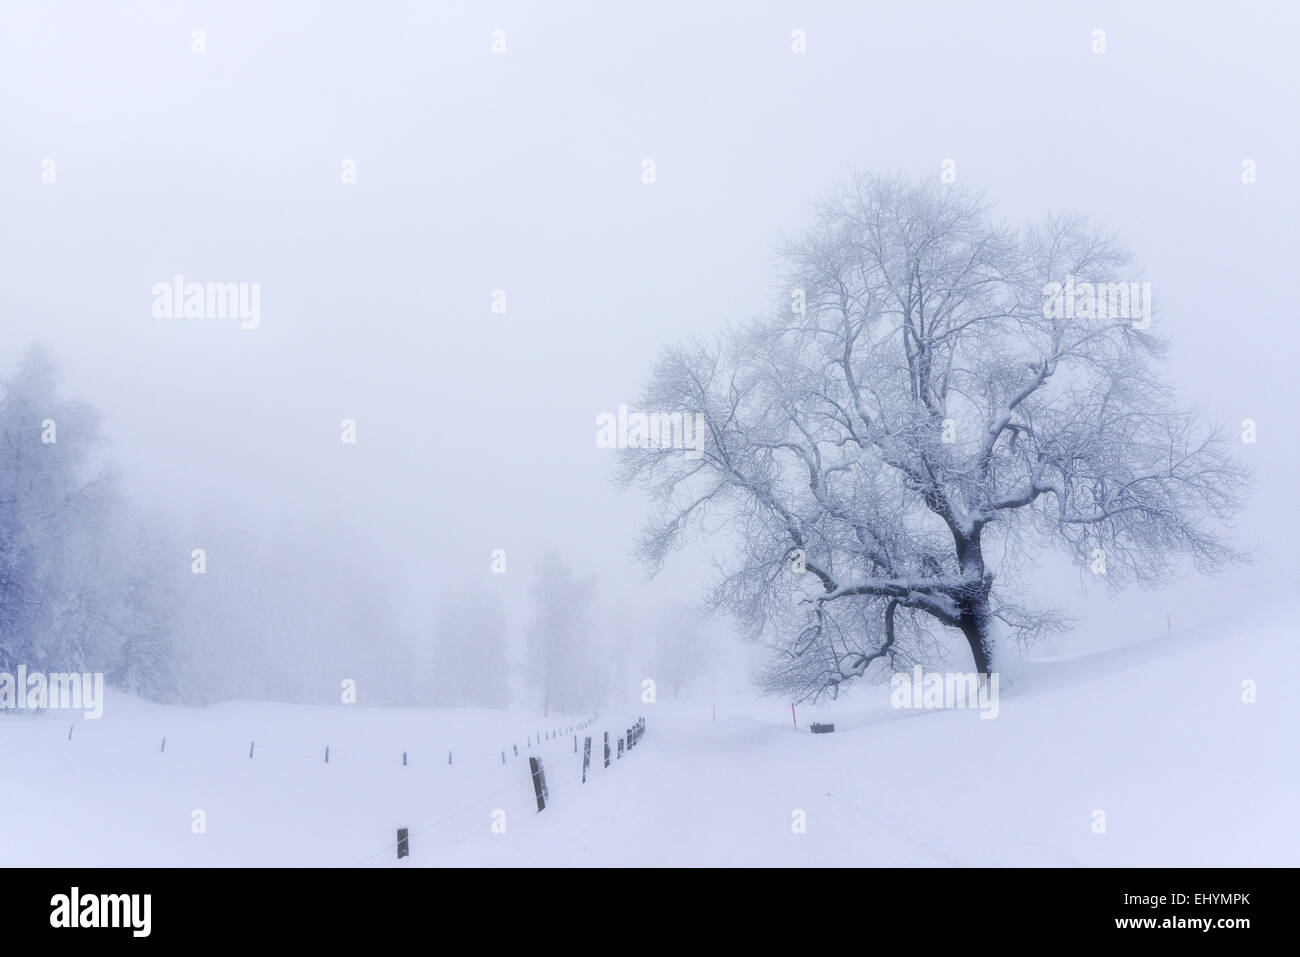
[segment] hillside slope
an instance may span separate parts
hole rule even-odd
[[[839,730],[815,737],[791,726],[789,704],[735,695],[712,703],[644,704],[649,730],[641,745],[607,769],[600,767],[601,730],[623,731],[634,714],[602,715],[593,726],[595,766],[585,786],[567,727],[582,718],[543,721],[517,712],[301,707],[244,702],[203,709],[165,708],[115,694],[99,722],[53,713],[0,720],[9,783],[0,802],[0,863],[7,865],[184,865],[432,866],[447,865],[1294,865],[1300,862],[1300,833],[1293,825],[1300,784],[1295,740],[1300,704],[1287,678],[1300,672],[1300,659],[1284,615],[1240,635],[1203,634],[1028,664],[991,721],[972,711],[894,711],[882,692],[819,710]],[[541,743],[552,797],[545,813],[534,812],[526,738],[554,729],[559,735]],[[398,825],[411,830],[411,857],[399,862],[392,847]],[[1257,703],[1242,703],[1242,681],[1256,681]],[[1093,833],[1093,811],[1106,811],[1106,833]],[[194,809],[204,811],[206,832],[193,833]],[[505,833],[493,833],[493,811],[505,812]],[[805,815],[806,833],[791,829],[797,810]]]

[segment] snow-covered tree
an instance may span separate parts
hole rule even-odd
[[[1024,643],[1059,623],[1049,611],[1025,606],[1021,578],[1042,546],[1062,548],[1107,587],[1161,582],[1185,560],[1205,572],[1238,558],[1220,527],[1240,504],[1249,476],[1228,452],[1225,435],[1178,406],[1151,366],[1165,348],[1150,310],[1150,286],[1139,285],[1127,252],[1080,217],[1055,217],[1020,231],[998,225],[980,197],[947,185],[856,175],[817,206],[815,227],[782,247],[785,288],[776,314],[729,332],[714,343],[678,345],[659,359],[641,403],[646,410],[694,413],[704,418],[705,450],[628,449],[622,456],[620,478],[649,489],[657,510],[638,547],[653,568],[693,530],[719,536],[723,558],[713,600],[736,615],[750,636],[780,650],[768,686],[799,698],[832,692],[882,658],[893,664],[930,660],[945,628],[959,631],[979,673],[996,668],[994,631]]]
[[[127,513],[114,475],[103,465],[97,417],[89,407],[59,396],[57,369],[45,350],[32,350],[0,393],[0,670],[12,672],[18,665],[41,671],[102,671],[115,683],[157,698],[175,691],[170,627],[171,597],[156,554],[137,519]]]
[[[554,710],[562,712],[576,710],[590,705],[600,694],[597,664],[590,649],[591,607],[594,594],[594,579],[577,577],[555,551],[547,551],[539,565],[531,589],[534,613],[526,628],[528,675],[534,691],[540,698],[544,715]]]

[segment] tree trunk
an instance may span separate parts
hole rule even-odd
[[[988,599],[985,594],[963,604],[959,626],[970,648],[977,672],[986,676],[990,674],[993,662],[993,651],[991,639],[991,611]]]
[[[986,572],[982,556],[981,529],[977,527],[973,534],[966,536],[954,534],[957,557],[966,585],[958,600],[960,615],[958,626],[967,640],[978,673],[986,676],[990,674],[993,663],[993,651],[991,637],[992,614],[989,599],[993,576]]]

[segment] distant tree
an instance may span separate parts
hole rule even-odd
[[[180,613],[188,701],[205,701],[252,697],[299,703],[337,704],[341,699],[343,680],[355,682],[359,703],[395,705],[415,704],[417,671],[413,643],[395,618],[391,579],[382,567],[383,557],[345,522],[285,513],[273,524],[228,515],[201,530],[179,552],[183,598]],[[193,545],[202,545],[206,554],[206,573],[191,574],[188,559]]]
[[[980,674],[996,668],[994,630],[1025,643],[1060,623],[1049,611],[1027,607],[1020,582],[1041,547],[1061,547],[1106,587],[1164,581],[1183,559],[1208,572],[1240,557],[1220,530],[1241,503],[1249,476],[1229,452],[1227,434],[1201,425],[1195,412],[1180,409],[1151,367],[1163,347],[1127,253],[1079,217],[1059,217],[1017,232],[995,223],[984,201],[954,186],[857,175],[818,206],[815,228],[782,248],[785,289],[777,314],[730,332],[715,343],[669,348],[657,363],[641,404],[647,409],[702,415],[707,439],[704,451],[639,448],[622,452],[622,481],[642,484],[653,496],[657,515],[639,542],[641,555],[655,569],[692,529],[716,538],[726,554],[713,600],[736,615],[751,638],[773,645],[780,656],[767,685],[795,697],[815,697],[865,673],[874,661],[929,660],[944,629],[960,633]]]
[[[591,607],[595,587],[593,578],[578,579],[555,551],[547,551],[539,566],[531,589],[534,613],[526,628],[528,673],[532,686],[540,697],[544,715],[549,715],[553,709],[563,712],[586,706],[599,696],[596,670],[590,650]]]
[[[630,612],[626,593],[619,593],[604,613],[603,646],[603,658],[606,692],[601,699],[621,705],[635,700],[634,693],[635,682],[633,672],[634,647],[637,627]]]
[[[176,619],[180,596],[178,586],[178,547],[150,530],[141,522],[123,527],[118,559],[110,574],[114,582],[114,620],[121,646],[117,664],[108,674],[109,680],[126,690],[154,700],[183,700],[188,693],[178,642]]]
[[[677,699],[704,670],[709,664],[709,645],[704,626],[704,621],[695,607],[689,604],[676,604],[661,613],[654,622],[653,674],[660,688],[669,692],[673,699]]]
[[[443,706],[503,708],[509,704],[509,690],[506,682],[507,668],[507,633],[505,615],[500,601],[485,587],[463,583],[444,597],[435,621],[431,687],[433,703]]]

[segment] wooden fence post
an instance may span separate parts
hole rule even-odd
[[[591,751],[591,737],[586,735],[584,743],[584,753],[582,769],[582,783],[586,782],[588,770],[590,765]]]
[[[448,757],[448,764],[452,766],[452,752],[449,748]]]
[[[329,746],[325,746],[324,763],[329,763],[329,754],[330,750]]]
[[[397,828],[397,857],[399,860],[409,856],[409,837],[407,828]]]
[[[254,755],[255,742],[250,742],[249,757],[251,760]]]
[[[608,768],[610,765],[611,752],[609,736],[609,732],[607,730],[604,734],[604,767]]]
[[[544,810],[549,795],[545,779],[544,769],[541,758],[537,756],[530,756],[529,760],[531,773],[536,797],[538,812]]]
[[[160,752],[165,753],[166,737],[163,737],[161,743]]]
[[[624,751],[624,740],[620,737],[617,741],[617,758],[620,759],[623,757]]]
[[[407,752],[403,750],[402,755],[402,765],[405,767],[408,763]]]

